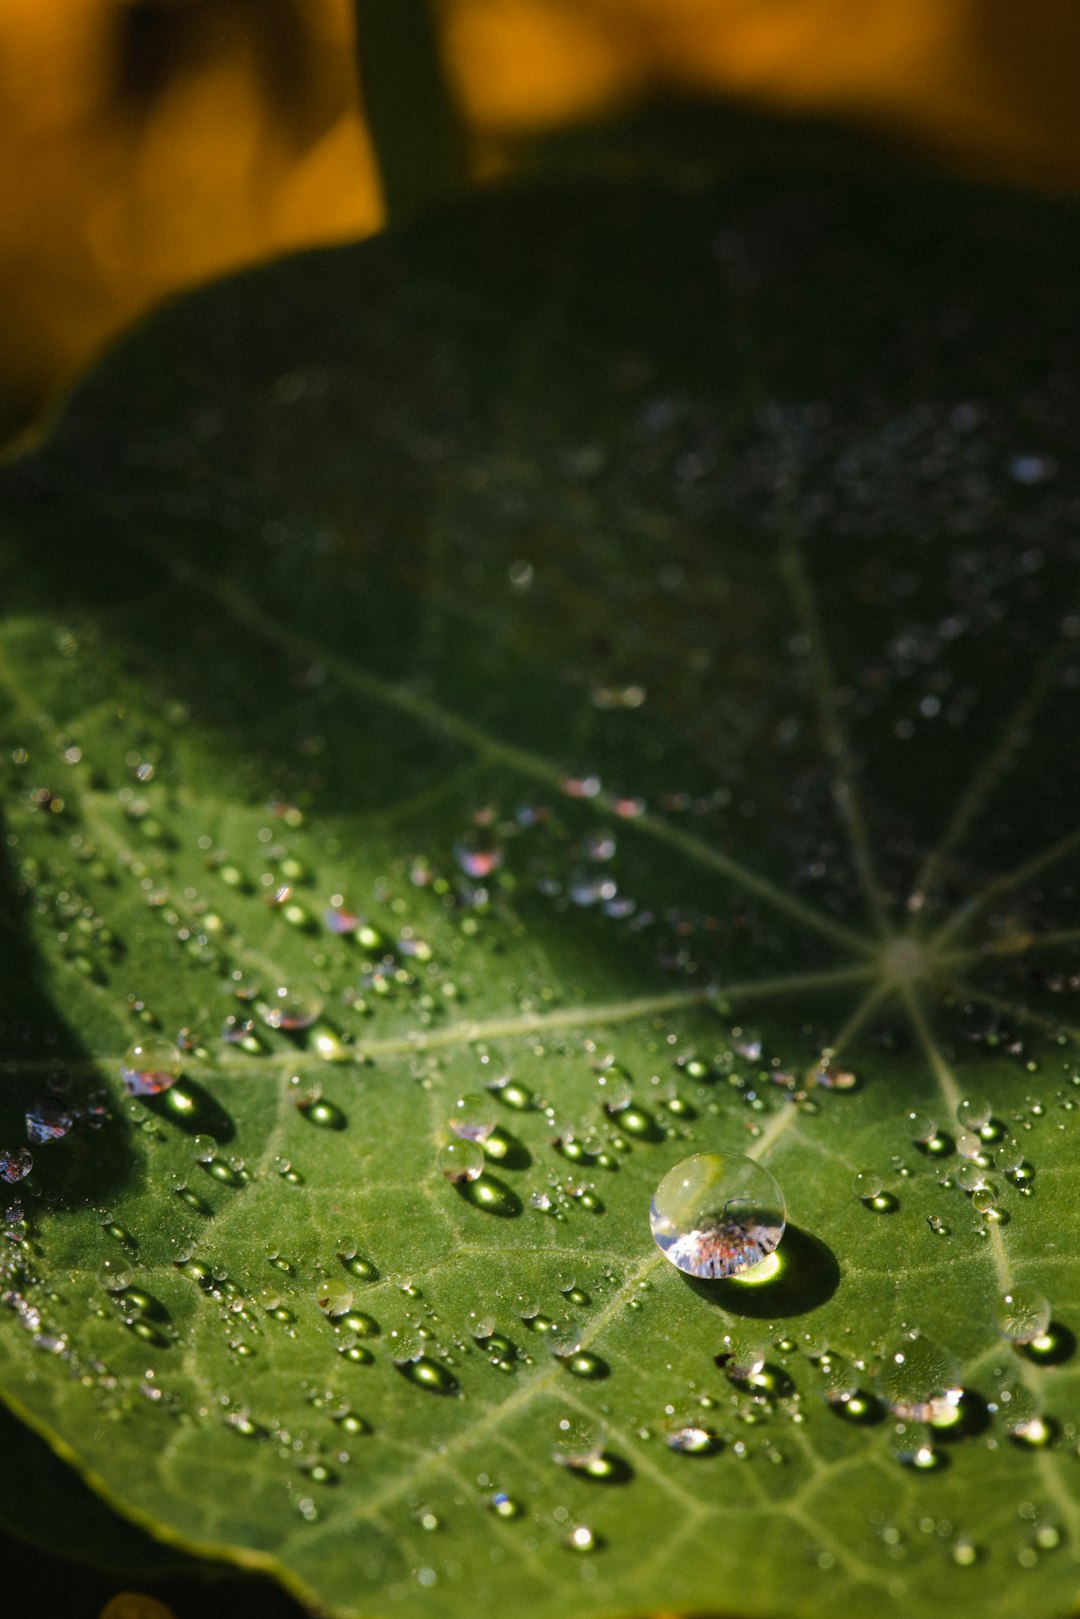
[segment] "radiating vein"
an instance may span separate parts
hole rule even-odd
[[[277,623],[241,591],[197,579],[163,554],[162,558],[181,583],[209,595],[228,614],[256,634],[275,643],[293,657],[316,661],[332,672],[341,686],[367,701],[396,710],[432,732],[461,743],[483,759],[498,764],[560,793],[565,791],[565,774],[556,765],[524,748],[491,735],[485,729],[413,689],[375,676],[298,632]],[[648,812],[626,818],[615,795],[601,791],[589,799],[590,806],[635,831],[677,850],[702,868],[716,872],[775,911],[785,914],[809,929],[865,955],[873,952],[874,945],[857,932],[804,902],[718,848]]]
[[[584,1028],[594,1024],[611,1024],[729,1001],[743,1003],[756,999],[832,988],[867,980],[875,972],[869,965],[782,976],[700,990],[682,991],[604,1004],[566,1007],[547,1012],[515,1014],[456,1024],[445,1029],[423,1030],[377,1040],[358,1041],[356,1054],[363,1059],[469,1044],[484,1040],[540,1034],[556,1029]]]
[[[962,1093],[951,1068],[937,1044],[930,1028],[923,1005],[911,983],[901,982],[899,992],[919,1044],[935,1077],[950,1117],[955,1117],[957,1108],[962,1098]]]
[[[1080,1028],[1045,1016],[1021,1004],[998,997],[974,987],[965,982],[959,982],[954,985],[956,993],[963,998],[986,1006],[1002,1015],[1038,1028],[1051,1035],[1064,1035],[1076,1042],[1080,1042]]]
[[[929,949],[935,950],[966,928],[977,915],[998,896],[1020,885],[1050,867],[1080,846],[1080,828],[1077,828],[1012,870],[995,878],[958,907],[929,941]]]
[[[879,935],[889,936],[885,900],[877,877],[858,782],[858,772],[846,732],[840,718],[836,683],[815,596],[797,543],[793,539],[785,544],[780,553],[780,570],[797,615],[809,643],[811,665],[813,669],[821,729],[826,752],[835,774],[833,796],[846,829],[860,886]]]
[[[1068,643],[1060,639],[1044,655],[1026,691],[1008,716],[999,740],[964,791],[940,840],[927,856],[915,880],[913,895],[924,896],[939,879],[943,866],[965,836],[972,822],[986,803],[998,782],[1008,769],[1026,738],[1029,728],[1052,688]]]

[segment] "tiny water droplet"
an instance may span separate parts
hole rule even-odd
[[[775,1250],[785,1231],[786,1213],[783,1195],[773,1176],[760,1165],[742,1154],[709,1153],[693,1155],[674,1167],[660,1182],[652,1202],[649,1218],[654,1239],[667,1260],[686,1274],[714,1279],[736,1276],[761,1262]]]
[[[522,1515],[523,1507],[515,1498],[504,1492],[499,1491],[493,1496],[491,1502],[491,1509],[496,1516],[508,1520],[516,1518]]]
[[[128,1095],[141,1097],[158,1095],[172,1087],[180,1076],[182,1065],[182,1056],[176,1045],[166,1037],[150,1034],[135,1042],[128,1050],[121,1064],[120,1076]]]
[[[880,1176],[866,1171],[855,1173],[852,1184],[853,1191],[856,1197],[862,1201],[867,1202],[874,1200],[881,1194],[883,1187],[883,1182]]]
[[[697,1457],[715,1454],[720,1448],[720,1442],[714,1431],[695,1418],[675,1420],[664,1428],[664,1440],[668,1448],[679,1454]]]
[[[912,1111],[907,1114],[907,1126],[910,1139],[917,1145],[929,1148],[939,1139],[937,1121],[933,1116],[917,1111]]]

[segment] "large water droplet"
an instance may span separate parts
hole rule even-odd
[[[130,1047],[121,1064],[120,1077],[128,1094],[134,1096],[151,1096],[160,1094],[173,1086],[179,1077],[182,1067],[181,1053],[174,1043],[163,1036],[149,1035],[141,1038]]]
[[[688,1275],[716,1279],[738,1275],[766,1259],[780,1243],[786,1224],[785,1198],[771,1173],[742,1154],[708,1153],[693,1155],[674,1167],[662,1180],[651,1203],[650,1222],[655,1242],[669,1262]]]

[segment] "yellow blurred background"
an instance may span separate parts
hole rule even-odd
[[[370,233],[384,221],[378,171],[358,104],[351,0],[0,0],[0,301],[0,437],[31,421],[122,324],[175,288],[288,249]],[[446,73],[466,127],[471,176],[479,180],[504,171],[526,138],[675,95],[729,99],[783,111],[850,120],[933,152],[939,165],[1038,188],[1074,191],[1080,172],[1080,100],[1074,88],[1080,43],[1079,0],[433,0]]]

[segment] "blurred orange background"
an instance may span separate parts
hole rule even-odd
[[[4,0],[0,13],[0,287],[5,317],[0,345],[0,436],[31,420],[123,324],[170,290],[285,250],[370,233],[384,222],[378,174],[356,93],[352,0]],[[1075,0],[434,0],[446,72],[466,126],[472,175],[479,180],[504,171],[525,138],[674,95],[731,99],[783,111],[846,119],[917,145],[958,170],[1039,188],[1075,191],[1080,171],[1080,101],[1074,84],[1080,53],[1080,7]]]

